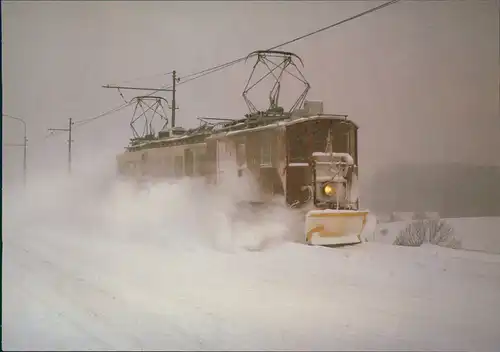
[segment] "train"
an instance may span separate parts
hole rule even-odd
[[[298,209],[304,217],[303,243],[310,245],[329,246],[361,244],[361,234],[367,220],[368,210],[360,209],[358,151],[358,125],[346,115],[330,114],[323,112],[323,101],[307,101],[303,93],[289,111],[278,105],[280,83],[278,78],[269,97],[269,107],[264,110],[257,110],[253,104],[249,103],[250,112],[241,118],[232,119],[200,118],[200,126],[191,129],[170,125],[166,122],[161,131],[133,138],[123,152],[117,155],[118,174],[138,180],[142,178],[176,179],[185,178],[203,178],[209,187],[240,180],[255,187],[252,198],[246,200],[254,204],[267,204],[277,199],[283,207]],[[251,53],[248,57],[257,57],[257,64],[272,57],[281,59],[280,73],[285,72],[288,66],[295,66],[292,60],[300,60],[298,56],[290,52],[261,50]],[[305,94],[309,89],[309,84],[305,80]],[[245,89],[244,98],[248,102]]]

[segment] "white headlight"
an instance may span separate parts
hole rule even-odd
[[[324,185],[323,186],[323,193],[328,196],[332,196],[334,195],[336,191],[334,186],[332,184],[328,183]]]

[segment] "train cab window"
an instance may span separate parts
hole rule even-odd
[[[186,149],[184,152],[184,172],[186,176],[193,176],[194,172],[194,158],[193,151],[189,149]]]
[[[286,133],[288,155],[289,159],[289,162],[296,163],[300,163],[307,162],[310,154],[310,147],[308,142],[311,140],[307,124],[303,123],[297,123],[297,124],[289,126]]]
[[[349,145],[348,152],[355,160],[357,163],[357,159],[356,140],[356,132],[355,128],[350,128],[349,132],[348,133],[348,143]]]
[[[334,124],[330,135],[330,139],[331,147],[333,152],[342,153],[348,152],[349,145],[348,144],[348,134],[344,126],[338,124]]]
[[[174,169],[175,177],[179,177],[183,176],[183,156],[175,156],[174,163]]]

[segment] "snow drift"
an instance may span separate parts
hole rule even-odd
[[[224,251],[255,250],[263,249],[268,245],[288,240],[298,240],[301,233],[296,229],[300,219],[293,211],[272,204],[258,210],[240,206],[243,186],[235,183],[214,189],[206,186],[202,180],[192,180],[164,181],[140,185],[130,181],[118,180],[112,172],[99,172],[94,168],[88,168],[96,172],[70,177],[55,174],[39,176],[31,183],[28,192],[21,196],[17,192],[4,194],[5,209],[4,214],[4,225],[7,235],[14,233],[18,236],[36,233],[36,236],[58,236],[63,232],[65,237],[79,236],[139,242],[145,242],[166,247],[187,246],[202,246]]]

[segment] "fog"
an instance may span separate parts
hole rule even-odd
[[[360,126],[359,141],[360,167],[363,204],[368,207],[385,209],[391,200],[377,193],[376,175],[401,163],[413,165],[435,165],[459,162],[468,166],[499,166],[500,135],[499,102],[499,38],[498,1],[405,1],[283,48],[297,53],[305,62],[304,75],[312,85],[308,99],[324,101],[326,112],[347,114]],[[358,13],[381,3],[377,1],[293,2],[73,2],[2,2],[2,46],[3,112],[24,118],[28,125],[28,182],[36,182],[39,174],[48,170],[64,173],[66,169],[67,134],[61,133],[46,139],[47,128],[66,128],[69,117],[79,120],[91,117],[123,103],[117,91],[100,88],[103,84],[124,82],[131,79],[176,70],[181,77],[193,72],[234,59],[255,50],[269,47]],[[247,112],[241,93],[251,69],[251,63],[241,64],[178,87],[178,123],[188,127],[197,124],[196,116],[239,117]],[[107,163],[114,164],[114,155],[122,151],[132,133],[128,125],[133,113],[130,108],[74,129],[73,161],[91,159],[98,155],[107,157]],[[22,179],[22,148],[3,147],[3,184],[8,188]],[[23,137],[19,122],[3,118],[3,143],[19,143]],[[169,75],[134,81],[127,84],[156,87],[170,82]],[[426,201],[417,189],[406,194],[418,204]],[[129,100],[134,92],[123,92]]]

